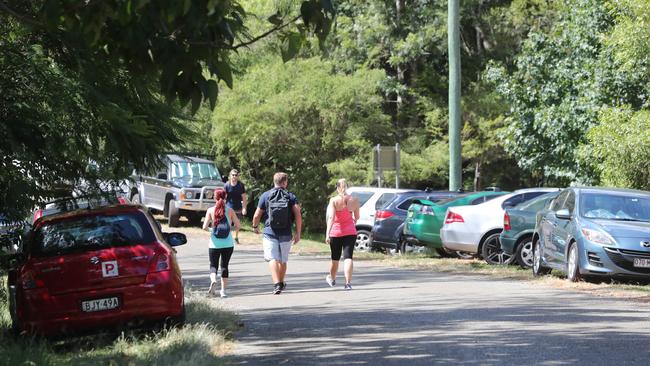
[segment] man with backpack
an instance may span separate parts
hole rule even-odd
[[[252,222],[252,226],[256,234],[260,234],[259,225],[264,216],[263,240],[264,256],[269,265],[274,286],[272,294],[279,294],[287,287],[284,279],[286,272],[289,253],[292,244],[297,244],[300,240],[302,224],[301,210],[296,196],[287,190],[288,182],[288,177],[286,173],[278,172],[273,175],[274,188],[263,193],[260,198]],[[295,221],[295,234],[292,235],[292,226]]]

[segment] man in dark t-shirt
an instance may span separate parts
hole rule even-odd
[[[239,220],[246,214],[247,200],[247,196],[245,187],[243,183],[239,181],[239,173],[237,169],[232,169],[229,175],[229,179],[224,186],[226,193],[226,205],[235,212]],[[239,244],[238,236],[240,231],[236,228],[234,236],[234,241]]]
[[[252,226],[256,234],[260,234],[259,225],[264,218],[263,239],[263,246],[265,259],[269,264],[273,282],[273,294],[280,294],[286,287],[284,280],[287,268],[288,257],[292,244],[297,244],[300,240],[302,224],[301,210],[296,196],[292,193],[287,191],[288,181],[287,174],[279,172],[274,175],[274,188],[262,194],[252,221]],[[285,213],[288,209],[288,215],[284,216],[287,221],[280,220],[272,222],[271,212],[279,212],[277,207],[284,207]],[[292,228],[295,222],[295,233],[292,234]],[[283,227],[277,227],[279,221]],[[279,196],[284,203],[280,204]]]

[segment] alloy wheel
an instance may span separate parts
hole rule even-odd
[[[567,277],[570,281],[574,282],[578,281],[580,276],[579,274],[578,263],[579,261],[577,244],[573,244],[569,250],[568,260],[567,267]]]
[[[533,266],[534,258],[532,238],[524,242],[520,244],[519,253],[519,260],[520,258],[519,264],[529,268]]]
[[[509,264],[513,261],[514,257],[511,255],[504,252],[501,248],[499,240],[499,233],[490,236],[486,239],[483,245],[482,249],[482,253],[485,260],[488,264],[499,265],[505,265]]]
[[[370,236],[368,232],[359,230],[357,234],[355,245],[355,250],[363,252],[369,252],[371,248],[370,247]]]

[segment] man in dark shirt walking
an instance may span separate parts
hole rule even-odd
[[[226,193],[226,205],[235,212],[240,221],[246,215],[247,199],[246,189],[243,183],[239,181],[239,173],[237,169],[232,169],[229,175],[229,179],[224,186]],[[234,233],[234,241],[239,244],[238,234],[239,236],[239,229],[237,228]]]
[[[265,261],[268,261],[274,286],[272,294],[279,294],[287,287],[284,280],[287,269],[288,257],[292,244],[296,244],[300,241],[302,225],[301,209],[296,196],[292,193],[287,191],[288,177],[286,173],[279,172],[274,174],[274,188],[261,194],[252,222],[253,228],[256,234],[260,234],[259,226],[261,219],[265,217],[263,232],[263,244]],[[292,226],[295,221],[295,232],[292,236]]]

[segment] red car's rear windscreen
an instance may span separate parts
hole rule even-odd
[[[143,213],[134,210],[134,212],[104,213],[93,215],[85,215],[47,223],[43,225],[36,231],[29,249],[33,256],[51,256],[74,252],[79,252],[109,248],[119,246],[128,246],[138,244],[155,242],[156,238],[150,224]]]

